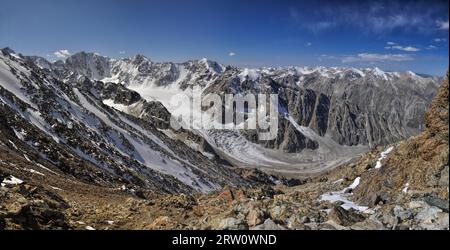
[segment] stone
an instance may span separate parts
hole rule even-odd
[[[420,227],[429,230],[448,230],[449,228],[449,215],[448,213],[438,212],[432,217],[430,217],[426,219],[420,224],[419,225]]]
[[[311,222],[310,218],[306,216],[303,216],[300,221],[300,222],[305,224]]]
[[[392,213],[401,221],[403,221],[408,220],[413,218],[413,214],[412,211],[405,209],[402,207],[397,205],[392,209]]]
[[[449,165],[445,166],[443,170],[442,170],[440,175],[439,186],[446,187],[450,186],[449,185],[449,166],[447,166]]]
[[[358,222],[364,221],[366,217],[360,214],[355,210],[353,209],[346,210],[343,208],[339,206],[335,206],[331,211],[328,217],[329,219],[334,221],[338,224],[344,226],[350,226]]]
[[[282,226],[277,224],[272,220],[270,219],[266,219],[263,224],[259,225],[255,227],[250,228],[250,230],[285,230],[287,229]]]
[[[222,192],[218,195],[218,198],[228,202],[233,202],[231,201],[238,200],[246,197],[243,191],[241,190],[236,190],[229,187],[225,187]]]
[[[284,215],[286,214],[287,210],[285,205],[279,205],[281,206],[276,206],[270,209],[269,214],[270,212],[270,217],[274,219],[279,219]]]
[[[358,222],[349,227],[351,228],[349,229],[356,230],[384,230],[385,228],[381,222],[377,220],[370,218],[360,222]]]
[[[171,223],[171,219],[169,217],[165,216],[161,216],[157,218],[148,226],[148,229],[153,230],[158,230],[167,228]]]
[[[367,206],[372,207],[381,204],[386,204],[390,199],[389,195],[385,193],[377,194],[379,193],[373,193],[369,195],[368,194],[367,198],[363,198],[360,203]]]
[[[387,214],[381,214],[381,218],[380,216],[379,221],[383,223],[384,225],[390,229],[392,229],[396,227],[399,222],[399,219],[395,216],[389,213],[385,213]]]
[[[247,216],[247,222],[250,227],[252,227],[260,224],[263,223],[263,222],[265,218],[265,213],[262,211],[258,209],[253,209],[255,210],[251,210]]]
[[[248,225],[246,224],[244,220],[240,219],[232,218],[234,217],[228,217],[230,218],[226,218],[220,221],[218,230],[244,230],[248,229]]]
[[[422,209],[415,217],[416,220],[423,221],[427,221],[432,219],[436,217],[439,212],[442,212],[442,210],[436,207],[429,207]]]
[[[417,209],[426,207],[430,207],[429,206],[426,202],[419,200],[414,200],[409,202],[408,207],[411,209]]]
[[[424,198],[424,201],[431,206],[434,206],[439,208],[448,213],[449,211],[449,200],[446,200],[431,196],[428,196]]]

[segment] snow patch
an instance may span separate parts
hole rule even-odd
[[[43,176],[44,176],[46,175],[33,169],[25,168],[25,170],[33,174],[37,174]]]
[[[27,135],[26,132],[22,131],[19,132],[15,129],[13,129],[14,132],[17,138],[23,141],[26,139],[23,137]]]
[[[15,143],[10,140],[7,141],[17,150],[18,150],[18,147],[14,144]]]
[[[6,178],[2,181],[1,186],[10,185],[18,185],[23,183],[23,180],[22,180],[11,175],[7,178]]]
[[[261,73],[260,70],[256,69],[250,69],[246,68],[238,75],[241,82],[243,82],[246,80],[256,81],[257,80],[261,77]]]
[[[54,171],[53,171],[48,168],[47,168],[41,164],[39,163],[36,164],[36,165],[41,168],[47,171],[56,175],[60,175]]]
[[[409,185],[409,183],[406,183],[404,188],[402,190],[403,193],[408,193]]]
[[[382,165],[381,161],[385,159],[394,148],[395,147],[390,147],[384,151],[380,154],[380,156],[377,161],[375,168],[375,169],[379,169],[383,166]]]
[[[62,191],[62,189],[54,186],[50,186],[51,188],[58,191]]]
[[[372,69],[371,73],[375,76],[387,81],[388,79],[386,72],[385,72],[380,69],[376,67],[373,69]]]
[[[366,211],[369,207],[357,205],[353,202],[349,200],[349,198],[352,194],[347,192],[350,190],[353,190],[359,185],[360,181],[360,177],[357,177],[350,186],[347,187],[340,191],[327,193],[328,194],[324,194],[320,197],[320,201],[328,201],[332,203],[337,202],[339,202],[337,201],[344,203],[340,206],[346,210],[352,208],[358,211],[362,212]]]
[[[360,183],[360,177],[357,177],[351,185],[342,190],[342,192],[346,193],[348,191],[354,190]]]
[[[337,184],[342,182],[345,180],[341,178],[342,179],[339,179],[333,182],[333,184]]]

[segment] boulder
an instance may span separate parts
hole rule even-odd
[[[380,221],[370,218],[361,222],[358,222],[349,227],[351,228],[349,229],[356,230],[381,230],[385,229],[383,225]]]
[[[264,222],[266,215],[263,211],[258,209],[254,209],[249,212],[247,216],[247,222],[250,227],[253,227],[258,225]]]
[[[287,229],[282,226],[277,224],[272,220],[270,219],[266,219],[263,224],[259,225],[255,227],[250,228],[250,230],[285,230]]]
[[[424,198],[424,200],[428,205],[437,207],[443,210],[443,211],[448,213],[449,211],[449,200],[446,200],[431,196],[428,196]]]
[[[449,165],[445,166],[443,170],[441,171],[440,176],[439,185],[443,187],[449,187],[449,166],[447,166]]]
[[[448,230],[449,228],[449,213],[439,212],[429,217],[422,221],[419,225],[419,227],[424,229],[431,230]]]
[[[427,207],[423,209],[415,216],[416,221],[417,220],[422,221],[429,221],[433,219],[437,216],[438,213],[442,212],[442,210],[436,207]]]
[[[413,218],[413,212],[402,207],[397,205],[392,209],[392,213],[401,221],[403,221],[408,220]]]
[[[331,211],[328,218],[333,221],[340,225],[345,226],[350,226],[358,222],[361,222],[365,220],[365,216],[359,214],[356,210],[352,209],[346,210],[343,208],[339,206],[335,206]]]
[[[239,219],[231,217],[227,218],[226,218],[220,221],[218,230],[244,230],[248,229],[248,225],[246,223],[243,219]]]

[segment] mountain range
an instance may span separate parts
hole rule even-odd
[[[7,48],[0,50],[0,200],[0,228],[53,229],[57,228],[100,229],[286,229],[448,229],[448,78],[419,75],[412,72],[385,72],[377,68],[356,69],[352,68],[296,67],[245,69],[224,65],[205,59],[176,63],[154,62],[142,55],[121,59],[113,59],[94,53],[79,52],[62,61],[51,62],[42,57],[21,55]],[[171,102],[172,97],[189,91],[190,87],[199,87],[204,93],[229,94],[278,94],[278,129],[276,138],[268,141],[258,140],[255,130],[234,129],[222,130],[203,128],[175,130],[170,124],[172,117],[178,114]]]

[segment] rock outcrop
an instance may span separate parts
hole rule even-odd
[[[437,95],[431,104],[425,116],[425,120],[426,130],[419,135],[398,144],[383,163],[383,167],[370,176],[372,178],[363,179],[363,183],[356,193],[359,200],[367,204],[372,205],[376,200],[375,195],[383,194],[385,202],[395,202],[399,194],[405,193],[398,191],[407,188],[407,193],[415,193],[415,196],[422,196],[428,194],[434,197],[448,200],[448,188],[449,142],[449,119],[449,84],[447,78],[441,86]]]

